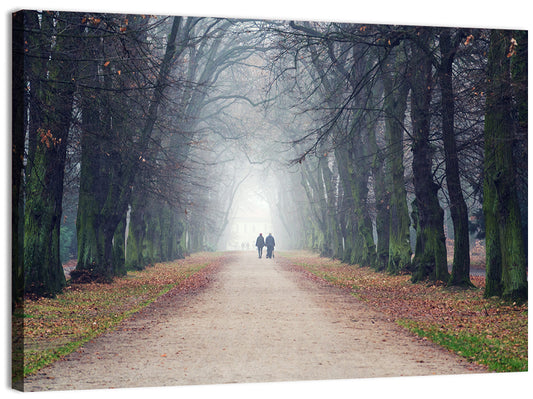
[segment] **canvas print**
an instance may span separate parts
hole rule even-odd
[[[528,72],[528,32],[524,30],[186,16],[33,10],[12,13],[12,387],[24,391],[53,391],[170,386],[524,372],[528,370],[527,184]]]

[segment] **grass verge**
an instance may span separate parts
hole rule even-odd
[[[469,361],[488,366],[489,370],[498,372],[521,371],[527,371],[528,367],[527,351],[523,354],[518,353],[512,348],[508,349],[508,342],[501,338],[494,338],[489,335],[484,336],[477,334],[461,330],[457,331],[443,326],[427,325],[406,320],[399,320],[398,323],[421,337],[425,337],[433,342],[446,348],[468,359]]]
[[[125,319],[144,308],[172,289],[178,287],[185,289],[200,287],[206,282],[206,276],[214,271],[223,261],[223,256],[215,253],[200,253],[182,260],[157,264],[140,271],[128,272],[126,276],[115,279],[111,284],[98,284],[68,285],[62,293],[53,298],[26,299],[21,307],[15,310],[12,320],[12,334],[13,338],[12,355],[13,364],[12,379],[15,387],[26,376],[55,361],[65,355],[73,352],[97,336],[115,327]]]

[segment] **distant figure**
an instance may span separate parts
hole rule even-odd
[[[269,234],[265,240],[265,244],[267,247],[267,253],[266,257],[268,258],[272,258],[273,256],[273,252],[275,244],[275,242],[274,238],[270,232]]]
[[[262,237],[262,233],[260,233],[256,240],[256,247],[258,248],[258,252],[259,258],[262,258],[262,252],[263,248],[265,245],[265,241],[263,235]]]

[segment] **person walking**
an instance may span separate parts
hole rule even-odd
[[[275,244],[275,242],[274,238],[270,232],[269,234],[265,240],[265,244],[267,247],[267,253],[266,257],[268,258],[272,258],[273,256],[273,252]]]
[[[262,233],[259,233],[259,235],[256,240],[256,246],[258,250],[258,254],[259,258],[262,258],[262,252],[263,248],[265,245],[265,241],[263,235],[262,237]]]

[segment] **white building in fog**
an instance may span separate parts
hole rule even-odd
[[[241,202],[234,213],[234,217],[231,217],[226,232],[226,250],[255,250],[255,242],[257,237],[261,232],[265,238],[272,230],[272,224],[268,207],[266,203],[261,202],[254,204],[246,202]]]

